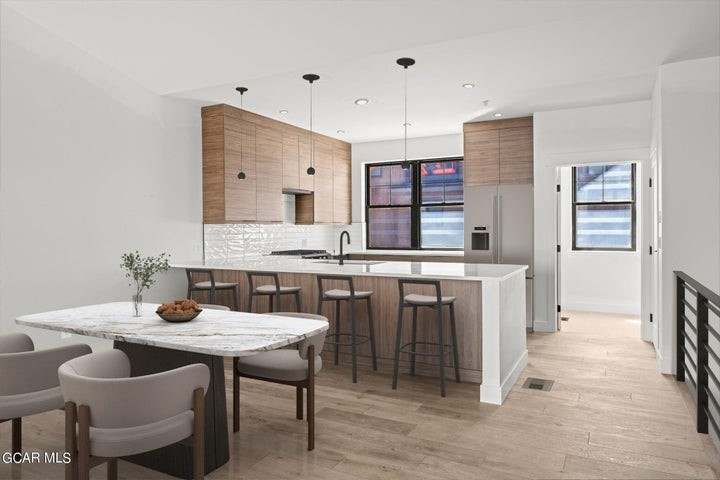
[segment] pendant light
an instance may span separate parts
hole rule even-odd
[[[313,82],[319,80],[319,76],[315,74],[305,74],[302,78],[310,83],[310,136],[311,150],[310,165],[307,170],[307,174],[311,176],[315,175],[314,160],[314,150],[313,127],[313,107],[312,86]]]
[[[405,116],[404,125],[404,160],[401,164],[401,169],[408,170],[410,167],[410,163],[407,159],[407,129],[408,125],[407,116],[407,68],[415,64],[415,60],[411,58],[404,57],[397,60],[396,63],[404,68],[405,72],[405,93],[404,102],[405,106],[404,112]]]
[[[242,150],[242,132],[240,135],[240,170],[236,177],[240,180],[243,180],[247,177],[243,170],[242,163],[242,159],[243,155]],[[236,90],[240,93],[241,99],[240,98],[241,106],[241,111],[243,108],[243,94],[249,90],[245,87],[237,87]]]

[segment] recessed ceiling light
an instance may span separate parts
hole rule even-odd
[[[475,85],[471,83],[466,83],[461,86],[466,89],[471,89],[475,87]]]
[[[345,130],[340,129],[335,132],[338,134],[344,134],[346,133]]]
[[[287,114],[288,112],[288,110],[283,110],[285,109],[279,111],[279,113],[283,115]]]
[[[503,114],[498,112],[499,113],[494,113],[494,117],[502,117]]]
[[[357,105],[365,105],[369,103],[369,100],[365,98],[360,98],[358,99],[357,99],[353,102]]]

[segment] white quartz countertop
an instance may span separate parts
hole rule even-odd
[[[171,266],[177,268],[192,268],[201,267],[222,270],[236,270],[245,271],[250,270],[293,273],[311,273],[366,276],[429,278],[476,281],[502,281],[517,274],[524,274],[528,267],[527,265],[492,264],[476,264],[436,262],[411,262],[399,261],[347,260],[343,266],[325,260],[303,259],[287,256],[265,256],[230,262],[173,262]]]
[[[20,316],[16,320],[16,324],[112,340],[221,356],[246,356],[296,343],[328,329],[328,323],[320,320],[205,309],[193,320],[183,323],[170,323],[160,318],[155,312],[159,304],[144,303],[142,317],[132,317],[132,302],[115,302]]]
[[[442,257],[444,256],[449,257],[464,257],[464,251],[434,250],[379,250],[373,249],[371,250],[349,250],[343,253],[361,255],[380,255],[403,256],[415,256]]]

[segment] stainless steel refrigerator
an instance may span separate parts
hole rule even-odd
[[[533,324],[533,184],[509,185],[465,187],[464,228],[465,240],[465,263],[498,263],[528,265],[526,273],[526,325],[531,330]]]

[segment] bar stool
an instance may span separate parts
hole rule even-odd
[[[398,279],[400,304],[398,313],[392,388],[397,389],[399,361],[400,353],[407,353],[411,355],[411,375],[415,375],[415,359],[417,355],[439,357],[439,365],[441,397],[446,397],[445,382],[445,355],[452,351],[456,382],[460,383],[460,377],[457,347],[457,340],[454,307],[455,297],[451,296],[442,297],[440,281],[425,279],[402,279]],[[434,309],[437,315],[438,342],[417,341],[417,313],[419,307],[428,307]],[[413,307],[412,338],[411,342],[401,345],[403,315],[405,307]],[[415,294],[405,295],[404,285],[430,285],[435,287],[436,296]],[[445,344],[445,333],[443,323],[442,307],[446,305],[449,307],[452,345]],[[440,353],[431,353],[417,352],[415,347],[419,345],[437,345]]]
[[[187,298],[192,300],[192,292],[197,291],[210,291],[210,297],[209,304],[216,304],[216,290],[232,290],[233,300],[233,310],[239,311],[238,296],[238,283],[222,282],[216,282],[214,278],[214,274],[212,269],[200,268],[186,268],[186,273],[188,281]],[[193,282],[193,274],[207,275],[210,281]]]
[[[335,345],[334,360],[335,365],[339,364],[339,346],[351,346],[352,368],[352,382],[357,384],[357,367],[356,346],[370,341],[373,370],[377,371],[376,351],[371,301],[372,291],[356,291],[352,276],[324,275],[317,275],[319,295],[318,300],[317,314],[321,315],[323,301],[335,301],[335,322],[334,333],[328,335],[325,343]],[[356,311],[355,304],[356,300],[366,300],[367,304],[369,335],[356,335]],[[347,301],[350,309],[350,333],[340,333],[340,301]],[[335,289],[325,290],[323,281],[339,281],[347,283],[349,290]],[[350,336],[350,342],[341,342],[339,338]]]
[[[301,308],[300,292],[302,288],[298,286],[288,286],[286,287],[280,286],[279,276],[277,272],[248,271],[247,274],[249,286],[249,293],[248,312],[252,312],[253,304],[253,298],[256,296],[269,296],[269,311],[272,312],[276,310],[280,311],[280,301],[281,295],[285,295],[294,294],[297,312],[300,312]],[[254,277],[271,277],[273,280],[273,285],[267,284],[254,287]]]

